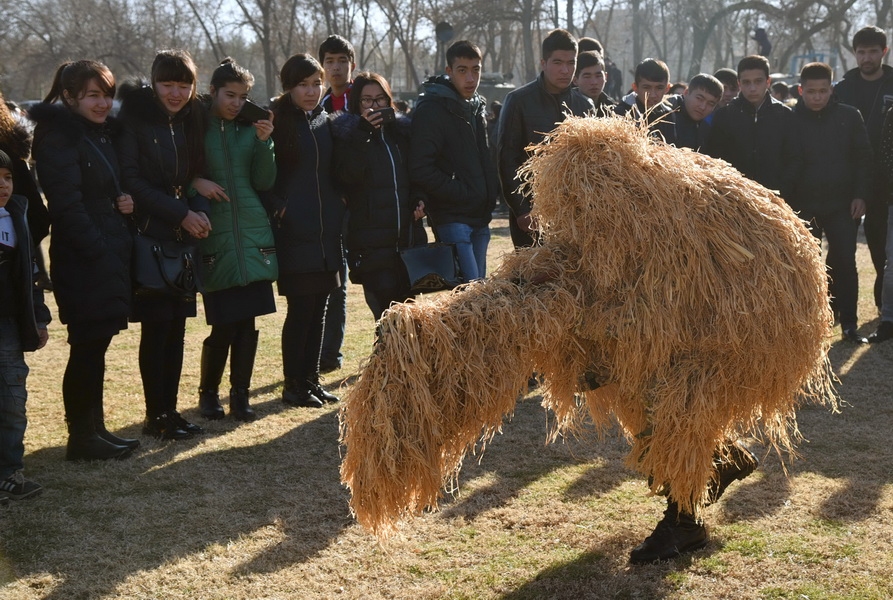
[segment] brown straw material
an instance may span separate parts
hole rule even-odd
[[[521,171],[534,197],[535,214],[544,244],[508,255],[492,277],[448,293],[392,307],[381,320],[377,343],[341,412],[341,440],[346,449],[340,475],[352,493],[351,508],[361,524],[382,537],[391,532],[400,519],[436,506],[445,489],[453,489],[465,453],[480,451],[511,413],[532,372],[542,374],[545,406],[557,414],[555,436],[590,419],[602,429],[619,422],[632,447],[627,464],[653,479],[652,492],[667,486],[683,510],[696,511],[705,504],[715,451],[742,435],[757,435],[778,451],[792,454],[799,437],[794,409],[805,400],[836,405],[827,357],[832,321],[820,247],[783,200],[723,162],[652,140],[629,119],[572,118],[559,125]],[[583,384],[588,374],[602,385],[593,391]]]

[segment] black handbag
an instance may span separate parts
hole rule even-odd
[[[196,262],[197,246],[195,241],[167,240],[158,240],[138,230],[134,240],[132,256],[132,277],[135,295],[155,295],[188,296],[200,291]]]
[[[455,244],[437,242],[412,247],[412,229],[410,229],[410,247],[399,251],[400,257],[406,269],[410,284],[411,294],[428,293],[452,289],[463,283],[459,274],[458,260]]]
[[[137,227],[137,235],[135,236],[131,255],[131,275],[134,293],[140,295],[188,296],[200,291],[195,258],[198,252],[198,242],[193,240],[187,241],[180,239],[179,228],[176,240],[159,240],[147,235]],[[111,173],[118,196],[123,195],[115,170],[100,149],[87,136],[86,141],[94,148]]]

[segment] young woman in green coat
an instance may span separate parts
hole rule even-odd
[[[249,404],[249,390],[258,340],[255,317],[276,311],[272,285],[278,274],[273,235],[267,213],[256,192],[271,188],[276,178],[276,167],[271,136],[273,129],[272,117],[251,123],[239,116],[254,80],[250,72],[227,58],[214,72],[211,79],[211,122],[205,140],[207,178],[197,180],[194,184],[199,193],[214,200],[209,217],[213,228],[201,245],[203,294],[206,318],[213,330],[203,343],[199,401],[202,417],[216,420],[225,416],[217,391],[230,354],[230,415],[238,420],[253,421],[257,417]]]

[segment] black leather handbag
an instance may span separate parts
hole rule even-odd
[[[192,295],[200,290],[198,278],[196,257],[198,250],[197,245],[194,241],[168,240],[158,240],[138,230],[134,240],[131,271],[135,294],[146,295],[162,295],[181,296]]]

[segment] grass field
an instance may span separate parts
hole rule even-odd
[[[842,412],[810,407],[801,411],[802,459],[790,464],[787,477],[778,459],[769,455],[754,476],[732,486],[720,502],[705,511],[714,538],[705,550],[675,561],[637,568],[626,563],[629,550],[651,531],[662,510],[662,499],[647,497],[644,480],[623,466],[626,444],[614,436],[601,441],[586,435],[545,446],[550,420],[535,392],[524,399],[483,456],[466,459],[458,494],[438,512],[412,520],[384,547],[352,522],[339,476],[337,408],[289,409],[280,402],[281,370],[278,333],[284,316],[284,303],[279,313],[260,319],[261,338],[251,399],[261,419],[241,426],[229,419],[207,423],[207,434],[185,442],[161,442],[140,435],[143,403],[137,364],[138,325],[116,337],[108,354],[106,409],[109,428],[123,435],[142,437],[143,446],[129,460],[107,463],[66,463],[63,459],[66,436],[60,390],[67,353],[64,326],[53,322],[49,347],[28,357],[31,368],[26,474],[46,486],[42,496],[0,510],[0,599],[279,599],[302,598],[494,599],[703,598],[784,600],[893,599],[893,341],[869,348],[835,343],[831,360],[841,381]],[[373,340],[373,323],[359,287],[350,287],[345,369],[325,378],[328,389],[350,385]],[[186,417],[201,422],[196,410],[200,346],[208,330],[201,316],[189,321],[180,405]],[[878,316],[869,295],[867,249],[860,243],[861,315],[865,335],[874,330]],[[505,219],[493,221],[492,261],[510,249]]]

